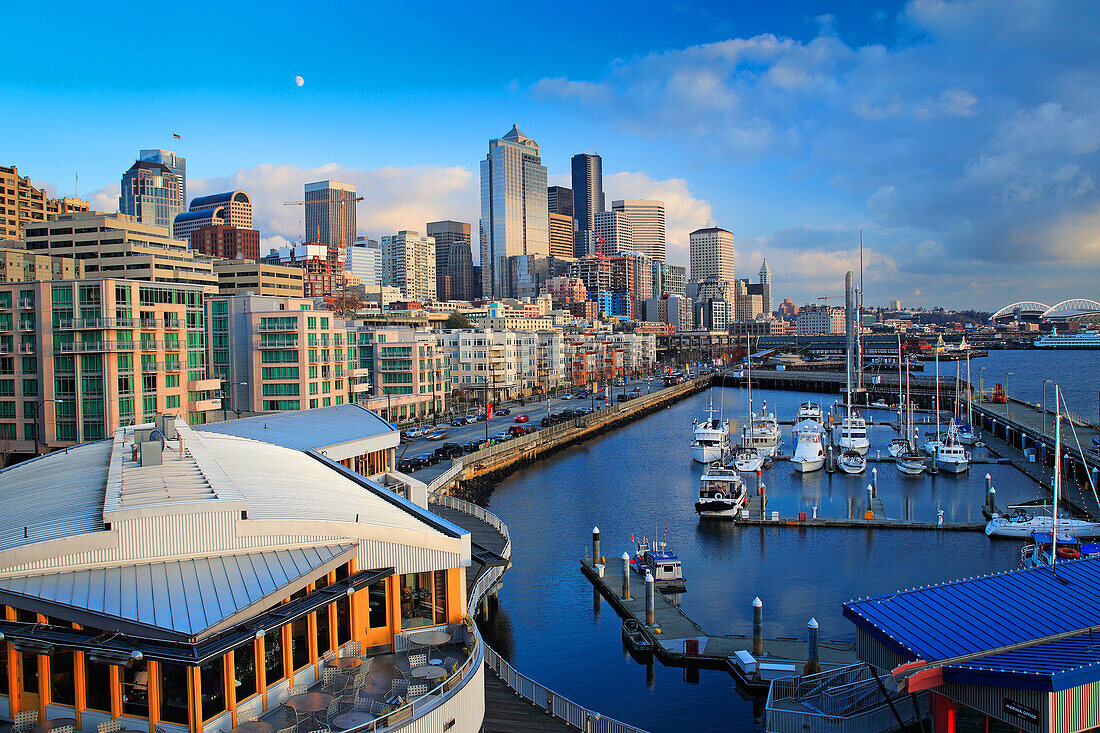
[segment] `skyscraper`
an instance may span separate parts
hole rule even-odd
[[[689,236],[690,246],[690,275],[692,280],[702,280],[711,275],[730,283],[735,280],[735,254],[733,233],[718,227],[708,227],[692,231]]]
[[[427,223],[426,232],[428,236],[434,238],[436,245],[436,295],[438,300],[471,300],[473,296],[473,273],[471,243],[471,227],[469,223],[450,220],[443,220]]]
[[[395,235],[383,236],[381,241],[383,272],[383,286],[400,287],[406,298],[417,300],[436,300],[435,240],[431,237],[421,236],[415,231],[402,230]]]
[[[571,216],[556,213],[552,210],[548,213],[549,236],[549,249],[550,255],[571,260],[574,256],[574,239],[573,220]]]
[[[310,242],[318,242],[328,246],[330,254],[329,258],[330,264],[342,271],[344,265],[343,258],[347,247],[352,246],[356,238],[356,185],[332,180],[305,183],[305,241]]]
[[[358,236],[352,247],[347,248],[345,260],[345,269],[359,278],[366,289],[377,289],[382,283],[382,253],[380,243],[376,240]]]
[[[759,273],[759,280],[761,288],[762,298],[763,313],[769,316],[772,312],[771,287],[771,273],[765,258],[764,257]]]
[[[621,212],[613,211],[602,211],[595,214],[593,230],[594,240],[591,246],[590,254],[608,256],[622,251],[629,252],[635,251],[633,239],[633,230],[631,222],[628,217]]]
[[[488,154],[481,164],[481,209],[480,232],[482,295],[487,298],[511,297],[511,266],[508,258],[520,256],[545,257],[549,255],[549,243],[546,169],[541,163],[538,144],[514,127],[501,138],[490,140]]]
[[[185,211],[185,160],[168,151],[158,151],[142,150],[142,156],[122,175],[119,208],[120,213],[132,215],[140,222],[171,229],[177,215]],[[172,167],[166,164],[162,160],[172,163]]]
[[[576,231],[575,246],[576,256],[581,257],[595,253],[591,233],[594,228],[596,214],[605,210],[605,203],[602,176],[602,157],[594,154],[577,154],[571,158],[571,170],[574,205],[574,216]]]
[[[550,213],[568,216],[571,220],[574,215],[574,197],[572,189],[559,186],[552,186],[548,188],[548,209]]]
[[[656,261],[664,261],[666,244],[665,215],[664,201],[654,200],[617,200],[612,202],[612,210],[624,214],[631,223],[633,234],[633,251],[641,253]]]

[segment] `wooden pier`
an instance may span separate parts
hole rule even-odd
[[[594,565],[589,558],[581,559],[582,572],[623,619],[632,618],[636,620],[647,639],[653,643],[654,653],[665,665],[678,667],[719,669],[728,671],[745,687],[754,692],[766,689],[772,678],[802,674],[807,661],[807,638],[785,637],[762,639],[762,652],[752,655],[753,641],[752,635],[732,634],[717,635],[708,633],[669,599],[659,593],[655,593],[654,626],[646,626],[645,582],[636,572],[630,574],[631,598],[621,598],[623,569],[621,558],[608,558],[609,566]],[[820,666],[825,671],[857,662],[854,643],[843,641],[825,641],[818,644]],[[737,662],[739,654],[743,658],[747,655],[755,669],[747,671]]]

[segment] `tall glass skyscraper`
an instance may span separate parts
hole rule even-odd
[[[329,263],[341,271],[344,265],[343,258],[347,248],[353,245],[357,236],[356,203],[356,185],[332,180],[305,183],[305,237],[307,242],[316,242],[328,245]]]
[[[186,160],[170,151],[160,150],[141,150],[139,159],[122,175],[119,212],[137,217],[140,222],[171,228],[177,215],[186,211]]]
[[[488,154],[481,164],[481,209],[480,232],[482,295],[487,298],[513,297],[510,257],[547,257],[549,253],[549,237],[547,187],[547,170],[541,163],[538,144],[514,127],[500,139],[490,140]]]
[[[595,226],[595,214],[605,211],[605,202],[602,177],[602,157],[594,154],[577,154],[572,157],[571,164],[574,216],[576,224],[575,255],[581,257],[595,253],[592,232]]]

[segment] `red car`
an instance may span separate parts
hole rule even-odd
[[[525,423],[529,421],[528,415],[521,414],[514,417],[514,423]]]

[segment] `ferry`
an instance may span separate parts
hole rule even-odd
[[[636,543],[636,552],[630,563],[632,569],[644,578],[647,571],[653,576],[656,589],[661,592],[684,592],[686,588],[686,581],[683,575],[681,562],[676,555],[669,550],[667,542],[654,540],[652,546],[648,539],[644,537],[642,541]]]
[[[1100,333],[1094,330],[1082,331],[1070,334],[1058,334],[1057,329],[1035,341],[1034,346],[1041,349],[1100,349]]]
[[[717,518],[734,519],[738,517],[748,500],[748,496],[738,471],[718,464],[714,464],[701,476],[699,500],[693,505],[700,518]]]

